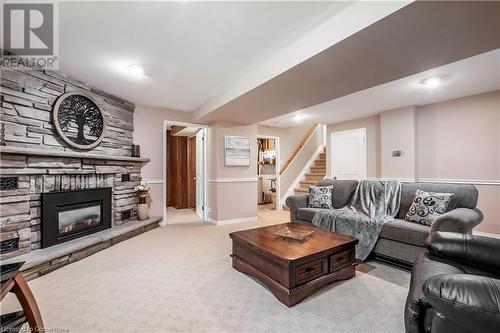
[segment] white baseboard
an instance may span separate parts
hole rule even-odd
[[[323,150],[325,146],[323,145],[319,145],[315,152],[314,152],[310,158],[306,163],[304,167],[299,174],[295,179],[291,185],[283,195],[280,199],[280,206],[284,205],[287,197],[293,194],[294,190],[298,186],[300,182],[321,152]]]
[[[211,218],[207,218],[206,221],[210,223],[214,224],[218,226],[222,225],[235,224],[240,223],[257,221],[258,217],[256,216],[253,216],[249,217],[241,218],[222,220],[215,220]]]

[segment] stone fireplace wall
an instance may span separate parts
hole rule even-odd
[[[107,123],[107,131],[100,145],[90,151],[95,153],[122,156],[131,156],[131,150],[133,130],[133,113],[135,108],[134,104],[91,87],[81,82],[51,71],[22,71],[7,69],[0,66],[1,74],[1,123],[4,128],[4,138],[5,146],[43,149],[53,151],[77,151],[66,144],[57,136],[52,121],[52,107],[56,99],[65,92],[74,91],[83,91],[91,95],[103,112]]]
[[[137,218],[137,198],[133,188],[140,183],[140,176],[141,162],[108,160],[85,158],[66,158],[47,156],[31,156],[12,154],[1,154],[1,169],[2,177],[18,177],[18,189],[0,191],[1,199],[0,210],[1,240],[17,239],[18,245],[18,250],[3,253],[1,258],[4,259],[19,255],[40,247],[41,205],[41,193],[55,191],[99,188],[108,187],[113,187],[113,199],[112,226],[119,225]],[[122,218],[122,212],[129,212],[131,215]],[[127,180],[122,179],[123,174]]]
[[[2,251],[0,259],[15,257],[40,247],[41,207],[41,193],[53,191],[113,187],[113,200],[112,225],[115,226],[136,219],[137,213],[137,199],[133,188],[141,182],[140,169],[147,160],[131,157],[134,104],[91,87],[81,82],[58,73],[46,71],[23,71],[1,68],[0,126],[3,141],[0,150],[0,169],[3,186],[12,181],[17,180],[17,186],[13,188],[7,186],[0,189],[0,239],[2,243]],[[80,151],[70,147],[57,136],[52,120],[52,107],[59,96],[68,91],[84,91],[92,96],[102,110],[107,123],[105,135],[100,145],[90,150]]]

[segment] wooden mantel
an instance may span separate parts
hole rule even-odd
[[[38,156],[59,157],[66,158],[64,157],[75,158],[84,158],[100,160],[120,161],[133,162],[139,162],[146,163],[150,161],[150,158],[131,157],[125,156],[103,155],[80,152],[56,151],[46,150],[40,149],[36,149],[17,147],[10,147],[0,147],[0,154],[14,154],[19,155]]]

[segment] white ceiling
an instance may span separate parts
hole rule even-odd
[[[365,117],[377,114],[382,111],[389,110],[405,106],[430,104],[442,101],[496,90],[500,90],[500,49],[492,51],[423,72],[345,96],[305,109],[268,120],[260,123],[267,126],[284,127],[290,127],[305,122],[331,124]],[[445,76],[446,80],[438,87],[434,89],[430,89],[419,83],[422,79],[434,76]],[[294,119],[296,114],[304,115],[300,122]]]
[[[351,5],[351,2],[199,2],[182,1],[176,2],[59,2],[60,32],[59,40],[60,56],[60,71],[100,89],[138,104],[192,111],[223,91],[221,90],[258,62],[305,34],[326,19]],[[143,65],[146,71],[146,77],[137,80],[128,76],[125,67],[131,64]]]

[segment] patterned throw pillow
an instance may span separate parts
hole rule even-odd
[[[428,192],[417,190],[413,202],[406,215],[405,220],[429,226],[441,215],[447,211],[450,200],[454,193],[442,193]]]
[[[309,199],[308,207],[315,208],[333,209],[332,199],[333,197],[333,185],[328,186],[315,186],[310,188]]]

